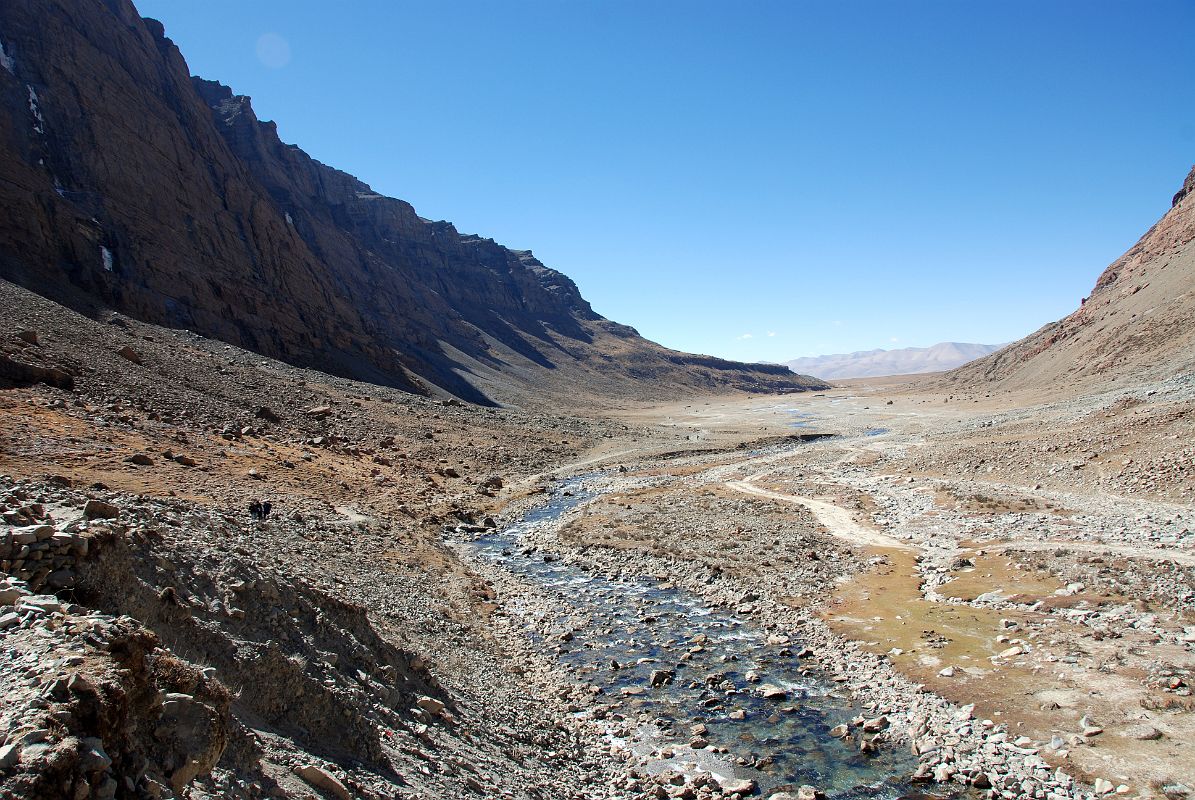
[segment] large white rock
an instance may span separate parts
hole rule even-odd
[[[337,778],[319,766],[311,765],[303,765],[294,768],[294,773],[313,786],[331,793],[340,800],[353,800],[352,792]]]

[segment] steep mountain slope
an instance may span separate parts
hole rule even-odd
[[[878,349],[867,351],[799,358],[783,363],[795,372],[811,374],[827,380],[912,374],[952,369],[1000,349],[998,345],[945,342],[925,348]]]
[[[258,121],[246,99],[215,83],[191,79],[185,62],[158,22],[141,19],[127,0],[32,0],[0,6],[0,176],[0,276],[94,315],[109,307],[150,322],[188,329],[300,365],[422,393],[444,391],[480,403],[577,392],[622,396],[665,395],[685,389],[799,389],[817,385],[784,369],[691,356],[667,350],[596,314],[567,277],[546,267],[531,255],[417,216],[410,204],[379,195],[355,178],[320,164],[278,138],[273,124]]]
[[[1195,370],[1195,169],[1191,171],[1179,192],[1174,195],[1171,208],[1139,241],[1101,274],[1090,296],[1070,315],[991,355],[944,375],[945,384],[961,388],[996,387],[1013,390],[1048,390],[1092,388],[1130,380],[1163,378]]]

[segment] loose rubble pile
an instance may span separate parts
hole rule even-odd
[[[190,680],[122,711],[131,726],[179,714],[197,733],[206,730],[182,704],[204,686],[223,687],[217,739],[202,745],[189,741],[185,760],[148,748],[135,768],[71,779],[77,797],[111,797],[106,780],[125,781],[135,796],[178,797],[188,785],[192,796],[234,797],[289,796],[307,784],[339,797],[442,796],[445,791],[489,793],[504,787],[580,798],[581,787],[598,780],[574,731],[556,725],[565,716],[527,694],[498,663],[495,644],[485,644],[474,620],[453,621],[451,606],[416,588],[423,578],[349,573],[352,556],[380,541],[376,526],[311,512],[266,522],[209,510],[181,501],[157,501],[22,482],[4,487],[6,502],[25,511],[9,515],[20,524],[31,514],[48,533],[41,541],[74,537],[53,553],[55,571],[70,571],[69,602],[33,593],[22,580],[12,576],[0,599],[16,608],[0,616],[7,653],[20,653],[25,637],[91,636],[92,620],[117,620],[143,638],[146,664],[162,664]],[[53,774],[35,757],[47,748],[21,749],[66,737],[32,738],[17,722],[23,712],[7,728],[8,757],[25,770],[0,773],[3,789],[42,797],[28,787],[31,773],[46,781]],[[122,766],[120,743],[107,728],[85,728],[65,747],[78,749],[79,736]],[[5,665],[19,672],[29,661],[41,670],[95,660],[69,642],[82,656],[64,663],[43,648]],[[465,654],[472,663],[455,665],[454,678],[442,683],[428,665]],[[421,631],[407,650],[393,646],[412,625]],[[54,673],[53,686],[75,686],[77,679]],[[21,684],[42,688],[48,679],[25,678]],[[31,572],[48,581],[44,566]],[[203,667],[186,665],[179,652]]]
[[[556,475],[602,469],[597,496],[560,521],[529,533],[525,548],[595,575],[662,579],[761,630],[854,699],[862,713],[827,731],[870,759],[910,750],[927,791],[962,791],[994,797],[1188,797],[1181,748],[1192,739],[1194,544],[1186,457],[1193,386],[1182,379],[1029,409],[964,411],[958,398],[896,397],[895,404],[840,395],[805,402],[803,441],[784,437],[782,428],[742,423],[723,405],[689,428],[673,407],[665,424],[638,412],[589,419],[420,398],[292,368],[183,331],[167,331],[120,318],[91,322],[30,297],[6,353],[72,378],[0,391],[0,470],[19,477],[0,480],[0,623],[10,710],[1,731],[0,789],[33,797],[681,797],[818,796],[817,784],[761,788],[732,773],[768,754],[739,753],[692,726],[622,712],[562,662],[570,630],[551,594],[460,556],[440,540],[483,534],[540,502]],[[666,643],[637,699],[685,679],[680,643]],[[114,686],[105,711],[70,710],[74,676]],[[974,616],[973,630],[901,619],[915,603]],[[89,619],[119,628],[113,651],[75,642]],[[723,692],[755,697],[776,687],[766,674],[718,685]],[[725,759],[730,771],[658,768],[705,757]],[[645,728],[673,738],[643,749],[626,745]],[[772,399],[769,412],[789,424],[794,400]],[[527,628],[527,608],[544,622]]]
[[[0,753],[0,791],[7,797],[85,800],[121,797],[165,798],[182,796],[195,777],[211,772],[227,747],[230,727],[228,689],[202,670],[161,648],[159,639],[133,619],[105,614],[47,595],[33,594],[22,581],[9,578],[0,593],[9,611],[0,616],[4,646],[0,663],[3,708],[0,724],[5,733]]]
[[[0,535],[0,570],[26,582],[33,591],[47,590],[54,592],[72,588],[76,576],[73,567],[78,557],[86,556],[89,542],[88,538],[66,530],[56,530],[52,524],[46,524],[47,515],[40,503],[20,506],[3,514],[6,523],[16,526]]]

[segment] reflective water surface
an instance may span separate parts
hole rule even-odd
[[[533,634],[583,681],[601,689],[603,702],[615,705],[614,713],[634,720],[644,711],[654,719],[627,745],[643,754],[672,749],[675,756],[654,762],[654,769],[707,770],[718,776],[753,779],[765,793],[810,783],[835,798],[958,797],[946,794],[923,795],[905,779],[917,762],[904,746],[884,746],[875,754],[860,753],[857,737],[842,740],[829,736],[829,730],[861,713],[834,690],[836,685],[800,657],[802,643],[771,636],[732,611],[712,608],[690,593],[653,578],[609,580],[559,562],[550,554],[525,551],[519,539],[528,528],[551,521],[591,497],[582,478],[563,483],[544,506],[530,512],[516,524],[487,535],[469,544],[477,557],[495,562],[553,594],[560,604],[549,619],[528,620],[533,631],[550,622],[547,635]]]

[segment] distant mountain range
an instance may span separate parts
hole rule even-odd
[[[904,348],[888,350],[882,349],[800,358],[783,363],[795,372],[816,376],[825,380],[923,373],[950,370],[998,350],[1003,345],[993,345],[951,342],[944,342],[925,348]]]
[[[1003,345],[943,343],[931,347],[870,351],[796,359],[784,363],[795,372],[830,380],[951,370],[926,386],[965,391],[1016,390],[1046,391],[1057,397],[1114,385],[1195,374],[1195,244],[1195,171],[1193,167],[1162,217],[1132,247],[1102,272],[1089,296],[1082,298],[1073,312],[1018,341]]]

